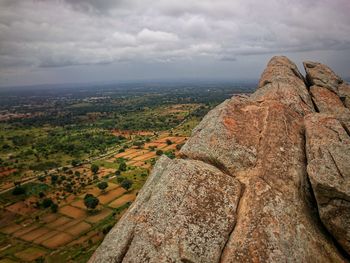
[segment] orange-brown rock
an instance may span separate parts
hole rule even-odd
[[[133,205],[107,236],[92,258],[90,262],[266,262],[348,262],[349,222],[349,150],[348,146],[350,122],[344,103],[341,79],[327,67],[318,63],[306,62],[307,82],[294,64],[287,57],[273,57],[263,73],[257,91],[249,96],[236,96],[224,102],[208,113],[194,130],[191,137],[183,147],[179,159],[173,160],[163,157],[158,161],[146,183]],[[311,88],[311,96],[306,82],[317,86]],[[327,112],[332,115],[319,114],[315,111]]]
[[[349,114],[349,109],[346,108],[341,100],[338,95],[326,88],[317,86],[313,86],[311,87],[310,88],[310,92],[312,96],[312,98],[318,111],[322,113],[327,113],[339,115],[344,114]]]
[[[343,82],[344,81],[327,66],[323,64],[315,62],[307,61],[303,63],[306,73],[306,78],[311,87],[313,85],[324,87],[337,94],[338,94],[338,88]]]
[[[321,220],[330,232],[350,255],[350,138],[341,122],[331,115],[319,114],[310,114],[305,118],[306,130],[308,165],[307,169],[316,199]]]

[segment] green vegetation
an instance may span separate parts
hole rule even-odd
[[[91,210],[95,209],[99,203],[99,199],[93,195],[91,194],[86,194],[84,198],[84,203],[87,208]]]
[[[104,181],[97,184],[97,185],[99,189],[100,189],[103,193],[108,186],[108,183]]]
[[[164,154],[171,158],[175,158],[175,154],[181,147],[184,140],[178,145],[173,137],[188,136],[204,115],[214,106],[230,96],[235,89],[228,85],[187,85],[158,87],[153,85],[145,87],[121,88],[113,86],[100,89],[100,87],[50,90],[31,90],[19,96],[15,90],[5,92],[0,89],[0,114],[26,114],[26,117],[12,118],[0,122],[0,188],[9,190],[0,194],[1,215],[9,218],[5,225],[15,223],[21,226],[35,224],[40,227],[46,227],[45,216],[71,218],[70,212],[83,210],[83,218],[92,228],[79,234],[75,238],[86,238],[85,242],[49,249],[9,234],[0,233],[0,244],[11,244],[0,252],[0,257],[19,262],[26,261],[19,258],[19,252],[24,251],[31,252],[44,251],[46,255],[38,256],[33,262],[86,262],[100,243],[101,239],[119,219],[122,214],[130,205],[131,201],[123,202],[116,208],[110,205],[121,196],[106,202],[112,191],[120,191],[119,185],[127,190],[123,198],[135,197],[144,184],[152,166],[160,155]],[[143,152],[135,162],[132,156],[135,151]],[[93,222],[85,220],[96,216],[101,218]],[[121,159],[114,156],[119,153],[123,153]],[[102,215],[107,211],[107,217]],[[161,143],[155,141],[162,139]],[[148,155],[152,157],[141,158]]]
[[[133,182],[132,181],[128,179],[124,179],[121,183],[121,186],[128,191],[132,186]]]

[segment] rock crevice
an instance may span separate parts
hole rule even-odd
[[[108,235],[89,262],[304,262],[347,262],[350,254],[350,141],[349,133],[350,123],[349,103],[350,86],[325,65],[314,62],[304,62],[306,77],[302,76],[295,64],[285,57],[279,56],[271,59],[261,77],[257,91],[250,96],[236,96],[224,102],[208,113],[194,130],[191,137],[181,150],[181,159],[171,160],[164,156],[160,158],[135,202]]]

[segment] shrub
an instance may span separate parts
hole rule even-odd
[[[161,156],[163,153],[163,151],[161,150],[157,150],[156,153],[156,155]]]
[[[23,187],[19,185],[18,185],[13,189],[12,194],[15,195],[22,195],[26,193],[26,189]]]
[[[50,206],[50,208],[52,212],[52,213],[56,213],[58,210],[58,205],[54,203],[53,202]]]
[[[84,202],[85,206],[89,209],[93,209],[92,210],[96,208],[99,203],[99,199],[94,196],[91,194],[87,194],[84,198]]]
[[[97,185],[99,189],[100,189],[103,193],[108,186],[108,183],[103,181],[103,182],[98,183]]]
[[[99,166],[95,164],[92,164],[91,167],[91,171],[95,174],[97,174],[99,170]]]
[[[132,186],[133,182],[131,180],[127,179],[126,179],[121,182],[121,186],[128,191]]]
[[[121,162],[119,165],[119,171],[126,171],[127,166],[125,162]]]

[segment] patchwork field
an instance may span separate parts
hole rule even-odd
[[[167,133],[163,133],[146,142],[140,146],[131,145],[124,151],[94,162],[99,168],[96,173],[91,170],[92,164],[83,164],[60,171],[53,171],[51,175],[46,176],[38,181],[32,182],[28,187],[31,194],[27,196],[12,196],[11,192],[3,194],[0,199],[3,200],[4,208],[0,216],[0,237],[7,242],[11,240],[8,246],[3,244],[0,248],[0,262],[29,262],[44,258],[49,262],[72,262],[72,255],[79,250],[98,245],[108,231],[117,221],[135,199],[139,190],[144,183],[155,159],[159,157],[158,150],[165,154],[176,154],[180,145],[186,141],[186,137],[171,136]],[[97,198],[99,203],[94,210],[88,209],[84,199],[88,193]],[[133,183],[130,189],[122,188],[121,182],[127,179]],[[56,212],[50,211],[51,202],[58,205]],[[106,182],[107,186],[103,190],[98,187],[98,182]],[[45,198],[51,200],[46,209],[42,207]],[[138,140],[140,134],[128,134]],[[119,169],[123,161],[126,166],[121,170]],[[149,136],[154,134],[143,133]]]

